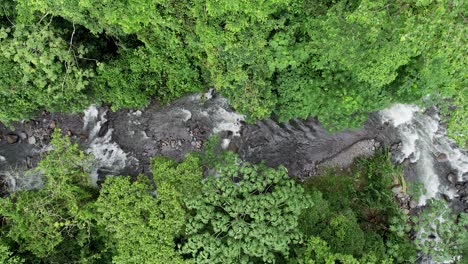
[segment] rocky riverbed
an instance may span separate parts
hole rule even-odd
[[[139,110],[120,110],[112,113],[106,106],[99,107],[91,106],[80,114],[50,113],[45,112],[35,119],[14,123],[9,127],[0,124],[0,175],[6,185],[14,183],[16,187],[28,186],[21,177],[24,171],[35,166],[44,152],[49,148],[50,136],[53,130],[58,127],[86,150],[94,155],[97,161],[92,177],[96,182],[100,176],[123,174],[135,175],[141,173],[150,175],[149,161],[152,156],[165,155],[180,161],[187,152],[200,150],[207,139],[214,133],[218,133],[222,139],[222,146],[238,153],[245,160],[252,162],[264,161],[268,165],[273,167],[283,164],[291,175],[303,178],[313,176],[328,167],[347,169],[356,157],[373,155],[376,149],[383,146],[391,148],[396,161],[405,163],[405,180],[412,182],[421,180],[421,161],[429,162],[437,180],[436,193],[450,200],[461,210],[468,207],[468,188],[464,160],[453,162],[455,150],[466,156],[466,152],[453,146],[448,149],[428,150],[423,153],[417,149],[416,140],[410,141],[402,129],[403,125],[410,127],[420,119],[436,121],[436,114],[429,112],[415,119],[414,112],[402,113],[403,116],[385,116],[381,113],[372,113],[362,129],[329,133],[313,118],[280,123],[273,119],[262,120],[252,124],[245,123],[243,116],[233,111],[226,99],[209,92],[205,94],[197,94],[184,97],[166,106],[153,102],[147,107]],[[404,198],[408,210],[413,209],[415,201],[410,201],[396,189],[395,195]],[[440,135],[444,133],[442,125],[435,128]],[[425,129],[415,124],[414,129]],[[426,135],[418,134],[420,141],[425,141],[420,139]],[[398,113],[403,109],[392,109]],[[432,139],[434,144],[442,144]]]

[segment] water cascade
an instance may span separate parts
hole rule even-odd
[[[424,114],[419,107],[412,105],[396,104],[391,107],[380,112],[382,118],[382,122],[388,122],[397,130],[401,143],[401,147],[394,157],[397,162],[402,162],[407,159],[416,166],[416,173],[419,181],[423,183],[426,190],[426,193],[420,197],[419,205],[425,205],[426,200],[436,197],[439,194],[444,194],[452,200],[456,195],[456,191],[447,182],[444,175],[438,175],[435,168],[437,160],[447,162],[456,176],[455,181],[462,182],[468,180],[468,156],[455,145],[453,141],[447,138],[445,129],[440,124],[440,118],[437,113],[430,114]]]
[[[121,149],[117,143],[111,141],[113,129],[103,130],[103,127],[108,120],[106,118],[107,111],[103,111],[99,115],[99,111],[93,104],[89,108],[84,111],[84,116],[83,120],[84,124],[84,130],[88,131],[88,137],[87,144],[88,146],[85,152],[94,156],[95,162],[90,176],[93,184],[96,184],[98,177],[98,170],[99,170],[108,174],[117,174],[127,166],[127,154]]]

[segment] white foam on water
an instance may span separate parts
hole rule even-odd
[[[83,120],[84,124],[83,128],[88,130],[88,126],[91,125],[93,126],[96,121],[98,117],[99,112],[96,106],[95,105],[91,105],[85,110],[84,111],[84,116]]]
[[[181,111],[182,112],[184,116],[183,118],[184,122],[186,122],[192,118],[192,113],[188,110],[182,108]]]
[[[218,133],[222,131],[230,131],[232,132],[234,136],[240,136],[240,131],[242,126],[241,121],[245,120],[245,116],[234,112],[230,112],[220,107],[218,109],[214,111],[213,116],[214,121],[215,119],[215,124],[213,130],[214,133]]]
[[[397,127],[403,124],[411,122],[413,118],[414,114],[420,110],[417,106],[414,105],[396,104],[389,108],[385,109],[380,112],[382,116],[384,122],[390,122],[394,125],[393,126]]]
[[[228,149],[229,145],[231,140],[227,138],[224,138],[221,143],[222,150],[223,149]]]
[[[6,160],[6,158],[5,157],[0,155],[0,163],[3,162],[7,161]]]
[[[226,110],[229,108],[229,103],[227,99],[223,97],[217,97],[213,99],[213,97],[214,90],[210,89],[207,93],[203,94],[198,93],[191,96],[189,100],[200,102],[202,98],[210,101],[212,98],[214,103],[210,106],[202,110],[201,109],[196,113],[206,117],[210,118],[213,125],[212,133],[217,133],[225,131],[229,131],[232,132],[233,136],[240,136],[240,131],[242,126],[241,121],[245,120],[245,115],[239,114],[235,112]],[[189,117],[188,113],[185,113],[187,117],[183,120],[187,121]],[[184,111],[190,112],[189,110],[183,109],[181,110]],[[190,113],[190,119],[192,114]]]
[[[99,110],[92,104],[84,113],[84,128],[89,131],[88,142],[88,148],[84,151],[88,154],[92,154],[95,159],[95,164],[90,175],[91,181],[95,186],[98,179],[98,170],[105,171],[111,174],[115,174],[125,168],[127,159],[127,154],[122,150],[118,144],[112,141],[112,134],[113,130],[109,129],[103,137],[99,137],[99,132],[103,124],[107,122],[106,115],[106,110],[99,115]]]
[[[419,179],[425,186],[426,192],[420,199],[419,205],[424,205],[427,199],[435,198],[439,192],[447,195],[451,198],[455,197],[455,192],[447,186],[441,185],[440,177],[436,172],[434,166],[434,157],[443,154],[447,156],[447,161],[450,165],[452,169],[456,170],[458,181],[467,181],[462,177],[468,170],[468,156],[463,153],[460,149],[456,148],[452,140],[447,137],[444,129],[439,128],[440,117],[436,115],[431,117],[422,113],[418,107],[414,105],[397,104],[389,108],[381,111],[382,122],[388,122],[397,128],[402,145],[400,151],[395,158],[398,162],[402,162],[407,159],[416,164],[416,172]]]
[[[439,191],[440,181],[438,176],[435,172],[433,163],[432,162],[432,157],[430,157],[428,152],[424,152],[418,161],[417,166],[417,171],[419,178],[424,184],[426,190],[424,194],[420,196],[419,201],[419,205],[424,205],[427,200],[435,197]]]
[[[43,178],[43,172],[38,170],[28,170],[25,168],[21,168],[15,167],[17,168],[11,168],[7,171],[3,172],[5,179],[4,179],[10,191],[15,192],[25,190],[41,189],[43,186],[42,176]]]
[[[207,100],[209,100],[213,98],[213,90],[214,92],[213,88],[211,88],[204,94],[204,98]]]

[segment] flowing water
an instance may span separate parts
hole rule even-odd
[[[455,189],[451,187],[445,178],[445,175],[438,175],[435,165],[439,161],[447,162],[456,176],[456,182],[464,182],[468,181],[468,156],[451,140],[447,138],[445,129],[440,124],[440,118],[436,113],[430,114],[423,113],[421,109],[413,105],[397,104],[380,112],[382,118],[382,122],[388,122],[398,131],[398,135],[401,141],[401,147],[395,157],[398,162],[402,162],[407,159],[416,166],[416,175],[419,181],[423,183],[427,192],[420,197],[419,205],[425,205],[427,199],[435,198],[440,194],[444,194],[452,199],[457,195]]]
[[[226,99],[211,92],[186,96],[164,107],[154,103],[143,109],[112,112],[106,108],[92,105],[81,114],[50,114],[41,116],[42,120],[18,123],[15,130],[8,129],[0,124],[0,137],[13,133],[18,135],[25,131],[29,137],[11,145],[0,139],[0,176],[6,184],[8,190],[3,186],[1,190],[2,195],[12,190],[40,188],[42,184],[40,172],[26,173],[27,169],[35,166],[43,153],[50,150],[50,135],[55,123],[65,131],[89,153],[96,157],[90,177],[96,186],[101,176],[116,175],[136,175],[141,173],[151,175],[150,163],[152,157],[163,155],[181,161],[186,153],[200,150],[211,135],[217,133],[221,136],[221,148],[237,151],[242,159],[254,163],[262,161],[273,167],[284,164],[291,176],[308,177],[320,172],[320,168],[329,166],[345,168],[351,165],[355,157],[371,156],[380,145],[399,146],[391,151],[396,162],[405,164],[415,170],[406,170],[405,175],[408,179],[414,177],[425,186],[426,192],[420,197],[419,205],[423,207],[428,199],[444,197],[462,204],[462,210],[467,210],[468,184],[468,157],[465,150],[459,148],[448,138],[437,113],[424,113],[418,106],[398,104],[370,116],[363,129],[329,133],[315,119],[295,120],[283,123],[268,119],[251,124],[244,123],[244,116],[234,112]],[[27,142],[29,138],[34,138],[33,144]]]
[[[439,125],[440,119],[436,113],[431,114],[423,113],[417,106],[398,104],[371,116],[362,129],[332,133],[328,133],[315,119],[293,120],[287,123],[281,123],[271,119],[262,120],[252,124],[245,124],[244,116],[233,111],[226,99],[209,91],[208,93],[191,95],[181,98],[166,106],[161,106],[154,102],[144,109],[112,112],[105,108],[92,105],[80,115],[52,114],[40,117],[42,121],[18,123],[16,130],[11,131],[0,125],[1,134],[18,133],[24,130],[30,137],[35,136],[37,143],[32,145],[27,143],[27,139],[14,144],[7,144],[4,140],[0,141],[0,172],[25,170],[33,165],[49,147],[47,136],[52,130],[48,124],[53,121],[82,145],[86,152],[92,154],[96,159],[91,176],[93,183],[98,182],[98,176],[123,174],[134,175],[142,173],[150,175],[150,161],[152,157],[163,155],[180,161],[187,152],[200,151],[204,143],[212,134],[217,133],[221,136],[221,147],[237,151],[242,159],[252,162],[264,161],[269,166],[285,165],[292,176],[306,177],[316,174],[321,167],[332,166],[344,168],[350,165],[355,157],[372,155],[375,149],[382,144],[392,145],[396,142],[401,142],[400,147],[393,152],[396,162],[408,161],[415,168],[412,174],[425,185],[426,192],[419,200],[419,205],[424,205],[426,200],[443,194],[450,199],[459,198],[460,195],[454,187],[455,183],[467,184],[468,158],[465,151],[460,149],[446,136],[445,129]],[[451,182],[447,181],[447,172],[441,172],[441,166],[453,172]]]
[[[93,184],[96,185],[99,176],[98,171],[99,170],[107,175],[116,175],[127,166],[127,154],[122,150],[118,144],[112,141],[112,137],[113,129],[109,129],[106,131],[101,130],[108,120],[106,118],[107,110],[102,110],[101,113],[95,105],[92,105],[84,111],[83,124],[84,122],[83,130],[88,131],[88,139],[86,143],[87,147],[85,151],[88,154],[92,154],[96,160],[90,176]]]

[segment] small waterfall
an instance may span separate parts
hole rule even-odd
[[[112,135],[113,129],[108,129],[102,136],[101,131],[108,120],[105,118],[107,111],[103,111],[99,116],[99,111],[94,104],[84,111],[84,130],[88,131],[88,139],[87,141],[88,147],[85,152],[94,156],[96,163],[90,176],[93,184],[96,184],[98,177],[98,170],[111,174],[116,174],[125,168],[127,161],[127,154],[114,142],[112,142]]]
[[[383,123],[388,122],[398,131],[401,142],[401,147],[395,158],[398,162],[402,162],[406,159],[416,164],[417,176],[424,185],[427,193],[420,197],[419,205],[425,205],[427,199],[436,197],[438,193],[443,193],[452,199],[455,195],[455,191],[446,184],[442,183],[441,178],[445,175],[437,175],[435,168],[435,163],[436,157],[441,157],[448,162],[452,170],[456,172],[457,178],[459,182],[468,180],[466,175],[468,171],[468,156],[455,146],[452,140],[447,138],[445,129],[439,126],[440,119],[437,114],[430,116],[423,113],[420,108],[414,105],[395,104],[391,107],[380,112]]]

